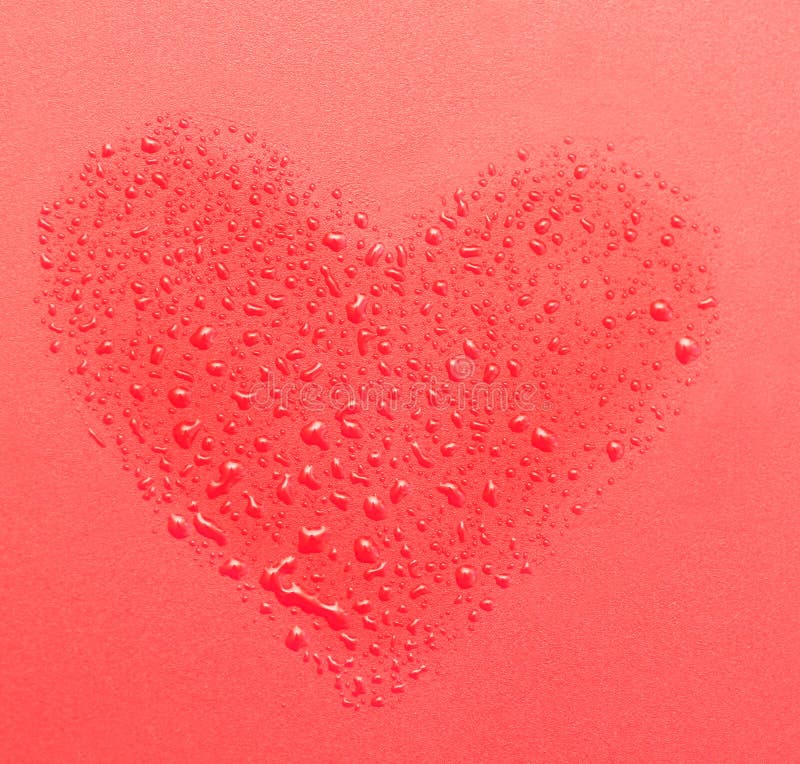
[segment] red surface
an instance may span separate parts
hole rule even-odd
[[[798,351],[794,294],[800,275],[795,255],[800,227],[794,211],[798,52],[788,8],[735,4],[692,10],[608,6],[591,12],[579,5],[461,8],[455,4],[370,15],[350,8],[219,8],[196,3],[164,14],[103,6],[14,11],[2,37],[4,125],[2,144],[5,317],[0,336],[3,458],[3,602],[0,746],[9,759],[384,759],[787,758],[800,744],[794,704],[800,684],[797,650],[800,529],[796,520]],[[707,216],[720,224],[726,245],[716,267],[725,326],[711,372],[693,392],[683,416],[610,499],[605,516],[569,533],[527,586],[510,589],[504,606],[437,664],[439,673],[394,708],[347,714],[307,669],[273,646],[224,580],[190,565],[164,532],[154,536],[135,489],[120,477],[115,455],[86,439],[84,422],[57,383],[30,298],[39,275],[30,257],[31,214],[89,145],[99,145],[125,121],[176,108],[222,116],[255,126],[313,167],[320,184],[343,187],[392,218],[447,192],[487,162],[539,139],[551,142],[566,134],[617,144],[619,151],[659,169],[702,198]]]

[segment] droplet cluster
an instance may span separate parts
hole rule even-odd
[[[404,218],[399,235],[337,189],[319,189],[306,172],[251,132],[230,127],[204,129],[192,119],[162,117],[90,152],[80,170],[39,213],[36,252],[45,281],[39,297],[48,344],[91,420],[91,437],[119,449],[123,465],[167,532],[236,585],[276,639],[333,680],[346,706],[383,705],[426,671],[438,649],[493,609],[505,590],[548,554],[549,543],[581,514],[599,511],[605,489],[625,474],[676,414],[708,355],[719,317],[707,261],[718,240],[680,189],[617,160],[612,148],[581,148],[569,139],[545,150],[522,150],[503,167],[490,165],[471,182],[442,196],[439,204]]]

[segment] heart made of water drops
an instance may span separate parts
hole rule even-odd
[[[324,190],[250,131],[199,128],[192,119],[161,118],[91,152],[59,198],[41,207],[37,249],[46,282],[40,297],[53,353],[66,364],[68,383],[90,413],[90,433],[100,445],[118,446],[124,468],[171,535],[196,548],[264,614],[265,630],[333,678],[345,705],[383,704],[429,668],[437,650],[487,614],[576,514],[602,511],[602,490],[629,469],[678,410],[717,328],[713,285],[706,264],[717,240],[679,189],[616,160],[615,152],[564,144],[518,155],[405,219],[397,236],[337,190]]]

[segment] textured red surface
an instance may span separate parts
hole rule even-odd
[[[102,5],[16,10],[3,32],[2,227],[5,316],[0,341],[3,445],[3,601],[0,750],[13,759],[404,759],[785,758],[799,747],[800,733],[793,706],[800,686],[800,659],[796,656],[799,529],[796,519],[798,350],[794,294],[800,275],[795,255],[800,230],[794,210],[798,54],[789,9],[733,3],[695,10],[611,5],[593,12],[578,4],[383,9],[374,16],[349,6],[228,8],[196,3],[159,12]],[[510,589],[504,607],[439,662],[440,674],[389,711],[344,713],[307,670],[263,640],[263,631],[222,580],[188,564],[165,533],[154,537],[135,490],[121,478],[114,456],[85,438],[85,423],[56,383],[30,298],[39,276],[30,257],[30,216],[88,145],[98,145],[123,122],[175,107],[252,124],[313,167],[321,185],[340,185],[392,218],[454,187],[479,166],[539,139],[551,142],[567,134],[616,143],[619,150],[675,179],[703,199],[706,215],[720,224],[727,246],[716,267],[726,325],[712,371],[694,391],[685,414],[611,498],[605,515],[572,531],[526,586]]]

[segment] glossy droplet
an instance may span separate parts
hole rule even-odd
[[[177,539],[182,539],[187,537],[190,532],[188,525],[184,517],[175,514],[171,514],[168,519],[168,530],[171,535]]]
[[[689,337],[683,337],[676,342],[675,347],[675,353],[677,358],[680,363],[685,365],[697,359],[701,354],[701,349],[698,343],[693,339]]]
[[[473,374],[475,370],[475,364],[471,359],[464,356],[459,356],[454,358],[449,359],[447,363],[447,370],[449,378],[453,381],[458,382],[468,380]]]
[[[486,481],[482,495],[483,500],[492,507],[497,507],[499,503],[499,489],[492,479]]]
[[[529,427],[530,423],[528,417],[522,414],[518,414],[509,421],[508,426],[511,431],[517,433],[524,432]]]
[[[234,460],[228,460],[218,466],[218,478],[210,482],[206,489],[206,493],[209,498],[213,499],[228,493],[232,486],[242,480],[244,473],[244,468],[241,462]]]
[[[390,498],[393,504],[397,504],[405,497],[409,495],[411,491],[411,487],[409,483],[402,479],[397,479],[392,486],[390,490]]]
[[[668,321],[672,319],[673,315],[672,308],[668,302],[664,300],[657,300],[651,303],[649,311],[652,318],[657,321]]]
[[[355,323],[359,323],[363,321],[365,317],[367,305],[365,295],[359,293],[351,302],[346,305],[346,313],[349,321]]]
[[[326,428],[323,422],[316,420],[305,425],[301,431],[301,437],[304,443],[318,447],[323,450],[328,450],[330,446],[326,438]]]
[[[441,244],[443,240],[443,235],[441,230],[437,227],[432,226],[426,231],[425,238],[425,242],[433,246],[437,246]]]
[[[303,629],[298,626],[293,626],[285,638],[285,645],[291,650],[298,651],[308,645],[308,640]]]
[[[195,347],[202,350],[206,350],[211,347],[215,333],[213,328],[209,326],[201,326],[193,333],[190,339],[191,344]]]
[[[178,386],[171,389],[168,394],[169,401],[175,408],[187,408],[191,403],[191,391],[187,388],[182,386]]]
[[[449,504],[456,507],[463,507],[466,502],[466,496],[462,489],[454,483],[448,482],[437,485],[437,490],[445,495]]]
[[[471,566],[464,565],[458,567],[455,572],[455,577],[457,585],[462,589],[468,589],[474,587],[477,581],[477,571]]]
[[[347,242],[345,234],[341,232],[328,232],[323,238],[323,244],[334,252],[341,252],[347,246]]]
[[[541,451],[549,453],[554,451],[558,444],[556,436],[548,430],[542,427],[536,427],[532,437],[532,445]]]
[[[140,147],[142,151],[149,154],[153,154],[159,151],[161,145],[159,141],[152,137],[146,136],[141,139]]]
[[[328,530],[325,526],[313,527],[315,528],[303,527],[299,530],[298,550],[302,553],[307,554],[319,553],[324,550],[329,534]]]
[[[366,536],[359,536],[354,543],[354,553],[356,558],[359,562],[372,564],[378,561],[379,555],[377,548],[372,540]]]
[[[606,451],[610,460],[613,462],[620,460],[623,456],[625,450],[622,442],[615,440],[610,440],[606,446]]]
[[[239,560],[231,558],[227,560],[220,566],[219,570],[220,574],[231,578],[238,581],[242,579],[246,576],[247,570],[246,565]]]
[[[364,499],[363,509],[366,516],[372,520],[384,520],[388,515],[388,511],[383,502],[377,496],[369,496]]]
[[[206,517],[199,511],[194,514],[193,521],[194,527],[201,536],[213,541],[220,546],[225,546],[227,543],[227,539],[221,528],[215,523]]]

